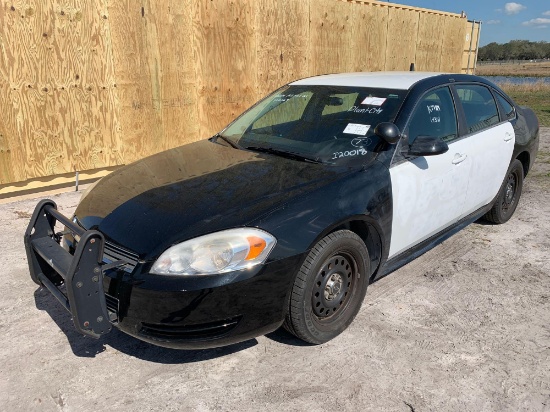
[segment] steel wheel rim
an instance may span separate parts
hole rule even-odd
[[[340,314],[346,308],[356,284],[357,274],[357,264],[354,258],[348,254],[340,252],[326,259],[316,276],[314,281],[311,300],[313,313],[321,321],[330,319]]]
[[[512,172],[508,176],[505,188],[504,196],[502,202],[502,210],[503,214],[508,214],[515,202],[516,198],[517,187],[518,179],[516,173]]]

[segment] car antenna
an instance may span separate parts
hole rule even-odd
[[[411,72],[415,71],[415,63],[411,63],[410,66],[410,70]]]

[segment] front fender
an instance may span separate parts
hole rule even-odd
[[[357,171],[301,197],[294,199],[264,218],[252,224],[265,230],[277,237],[277,245],[270,256],[270,260],[277,260],[306,253],[321,239],[329,233],[339,228],[344,228],[357,221],[361,221],[375,229],[379,238],[380,250],[375,267],[387,259],[390,242],[393,208],[389,170],[379,162],[373,162],[369,167]]]

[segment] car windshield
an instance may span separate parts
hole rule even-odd
[[[393,121],[406,93],[405,90],[335,86],[312,86],[290,85],[280,89],[255,105],[231,124],[219,135],[240,148],[282,155],[300,160],[308,160],[331,164],[338,164],[353,161],[376,151],[383,142],[373,132],[378,123]]]

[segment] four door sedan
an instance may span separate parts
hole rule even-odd
[[[39,202],[24,237],[32,280],[50,290],[72,314],[77,329],[96,338],[110,331],[112,325],[135,337],[159,345],[177,348],[213,347],[241,341],[284,327],[299,338],[316,345],[330,340],[346,329],[359,310],[369,284],[396,269],[482,216],[493,223],[504,223],[512,216],[520,198],[523,181],[535,159],[539,142],[539,124],[531,109],[516,106],[499,88],[478,76],[412,72],[329,74],[287,84],[252,107],[216,136],[154,155],[122,168],[102,179],[84,194],[72,220],[60,215],[53,200]],[[65,225],[64,232],[54,233],[56,220]]]

